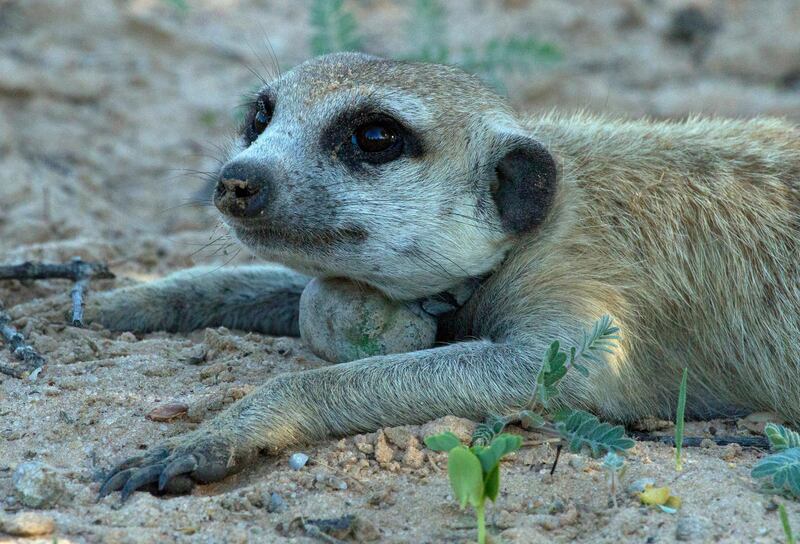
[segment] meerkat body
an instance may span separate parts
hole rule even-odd
[[[800,423],[800,130],[778,120],[732,121],[695,119],[673,123],[552,115],[523,119],[475,79],[449,67],[400,63],[361,55],[341,54],[311,60],[264,89],[254,103],[238,147],[222,171],[215,201],[232,233],[257,254],[300,271],[261,267],[212,274],[187,272],[155,283],[102,295],[93,314],[110,328],[146,330],[222,325],[296,335],[298,298],[309,276],[342,277],[369,284],[396,300],[413,300],[440,293],[478,277],[483,281],[463,307],[439,317],[440,347],[409,353],[375,357],[274,378],[197,431],[171,440],[115,468],[100,493],[123,489],[123,497],[149,482],[180,488],[187,480],[212,481],[240,469],[261,449],[276,451],[292,443],[424,421],[449,414],[476,418],[525,406],[545,349],[554,338],[571,345],[600,315],[611,314],[623,332],[620,349],[587,378],[572,372],[566,379],[564,401],[619,421],[672,414],[682,367],[690,368],[688,411],[697,417],[768,409]]]

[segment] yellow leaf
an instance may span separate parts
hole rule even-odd
[[[675,509],[679,509],[682,503],[680,498],[676,496],[669,496],[665,504],[665,506]]]
[[[653,505],[662,505],[666,504],[670,496],[668,487],[655,488],[651,485],[647,485],[644,492],[639,494],[640,501],[644,504]]]

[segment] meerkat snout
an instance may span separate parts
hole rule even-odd
[[[264,215],[270,200],[269,196],[272,190],[269,173],[265,169],[243,161],[232,161],[225,165],[220,172],[218,181],[214,195],[214,204],[223,214],[238,218],[256,217]]]

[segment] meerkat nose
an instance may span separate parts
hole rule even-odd
[[[214,196],[214,204],[224,214],[236,217],[253,217],[264,215],[267,206],[270,186],[269,178],[263,169],[247,162],[232,162],[225,165],[220,173]]]

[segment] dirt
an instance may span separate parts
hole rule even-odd
[[[87,259],[109,261],[119,279],[93,284],[97,290],[151,279],[194,264],[237,265],[251,258],[215,234],[214,211],[207,206],[207,181],[236,122],[236,106],[258,81],[249,68],[268,77],[270,45],[284,69],[310,56],[308,4],[292,0],[190,0],[188,10],[165,0],[0,0],[0,261]],[[274,375],[323,365],[297,341],[214,328],[189,334],[116,334],[97,327],[78,329],[34,309],[67,306],[68,283],[55,281],[0,284],[0,301],[17,318],[15,324],[51,362],[35,383],[0,376],[0,517],[26,511],[13,492],[12,474],[22,462],[37,461],[54,467],[67,491],[55,506],[38,511],[56,522],[56,532],[37,541],[82,542],[317,542],[296,521],[354,515],[358,529],[344,540],[395,542],[468,542],[475,537],[472,513],[459,511],[450,494],[444,459],[418,445],[426,433],[451,427],[468,433],[469,422],[454,419],[302,447],[268,458],[219,484],[198,487],[191,496],[165,499],[138,492],[121,508],[113,496],[97,501],[96,475],[111,464],[163,438],[185,432]],[[501,36],[530,34],[560,48],[561,61],[504,76],[506,92],[518,108],[580,110],[635,116],[680,117],[695,113],[737,116],[774,115],[800,120],[800,7],[795,1],[696,1],[696,9],[675,17],[689,2],[614,0],[599,5],[589,0],[509,0],[448,3],[447,40],[455,48]],[[772,497],[762,494],[748,474],[760,452],[718,446],[686,449],[684,471],[675,472],[671,447],[641,442],[630,455],[617,509],[611,505],[605,475],[597,462],[564,454],[554,477],[548,474],[555,450],[539,436],[517,429],[529,444],[503,464],[502,493],[488,515],[494,542],[670,542],[693,535],[697,541],[782,543],[783,535]],[[407,54],[407,5],[381,0],[348,2],[360,22],[367,51],[388,55]],[[675,515],[645,506],[623,489],[647,476],[683,500]],[[690,435],[748,433],[729,421],[690,424]],[[146,416],[167,403],[185,403],[188,412],[163,423]],[[309,463],[297,472],[289,468],[288,457],[297,450],[309,454]],[[800,505],[786,503],[794,528],[800,528]],[[281,495],[287,509],[271,513],[270,493]],[[9,352],[1,350],[0,364],[11,363]]]

